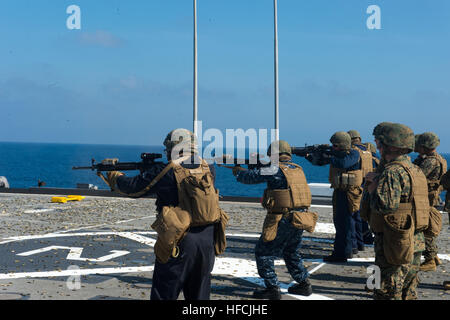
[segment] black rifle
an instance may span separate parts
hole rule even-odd
[[[235,167],[239,167],[242,165],[247,165],[250,170],[255,168],[259,168],[263,167],[270,166],[270,162],[262,160],[264,156],[260,154],[251,154],[249,159],[244,159],[234,158],[229,155],[223,155],[223,157],[214,158],[215,163],[219,166],[231,169]]]
[[[121,162],[116,158],[110,159],[106,159],[99,163],[95,163],[95,159],[91,159],[93,165],[85,167],[73,167],[72,170],[95,170],[99,173],[100,172],[115,171],[125,171],[138,170],[142,172],[160,162],[157,162],[154,160],[162,158],[162,154],[152,153],[142,153],[141,156],[142,162]]]
[[[301,147],[292,147],[291,149],[293,154],[302,157],[304,157],[313,164],[321,166],[328,164],[330,157],[333,153],[332,147],[327,144],[316,144],[316,145]]]

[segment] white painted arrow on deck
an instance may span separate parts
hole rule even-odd
[[[81,258],[81,253],[82,255],[83,248],[77,247],[52,246],[51,246],[47,247],[18,254],[20,256],[28,256],[54,250],[62,249],[63,250],[70,250],[69,254],[68,254],[66,259],[71,260],[81,261],[96,262],[103,262],[131,253],[128,251],[115,250],[109,251],[113,253],[96,259],[90,258]]]

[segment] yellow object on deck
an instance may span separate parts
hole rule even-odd
[[[80,201],[86,198],[84,197],[86,196],[74,195],[69,195],[66,197],[52,197],[52,198],[51,202],[56,203],[65,203],[68,201]]]
[[[80,201],[86,198],[84,197],[86,196],[74,195],[68,195],[67,198],[68,201]]]
[[[64,197],[52,197],[52,198],[51,202],[54,203],[66,203],[68,199]]]

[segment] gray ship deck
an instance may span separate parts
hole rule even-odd
[[[80,202],[52,203],[51,196],[58,194],[80,194],[80,190],[25,190],[3,190],[0,194],[0,253],[3,261],[0,267],[0,299],[46,300],[63,299],[121,300],[125,299],[149,300],[154,260],[153,247],[157,236],[150,227],[155,218],[155,206],[153,198],[132,199],[120,197],[105,197],[109,192],[92,193]],[[314,197],[312,209],[319,213],[319,222],[314,233],[304,233],[303,250],[304,262],[311,275],[314,295],[307,297],[288,294],[286,289],[292,281],[282,259],[276,261],[276,267],[281,283],[284,300],[329,300],[368,300],[372,298],[364,289],[368,276],[366,268],[373,264],[373,245],[368,247],[346,263],[334,264],[323,263],[322,257],[331,253],[334,235],[330,198]],[[227,233],[228,246],[224,255],[217,257],[213,271],[211,300],[252,300],[252,291],[262,283],[257,273],[254,257],[254,247],[262,227],[265,211],[257,202],[243,202],[243,198],[224,198],[221,205],[231,218]],[[443,263],[435,272],[420,272],[419,298],[426,300],[450,300],[449,292],[443,290],[442,282],[449,279],[449,224],[448,215],[444,214],[444,227],[438,239],[439,255]]]

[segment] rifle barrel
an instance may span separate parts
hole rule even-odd
[[[73,168],[72,166],[72,170],[93,170],[95,169],[91,166],[87,167],[74,166]]]

